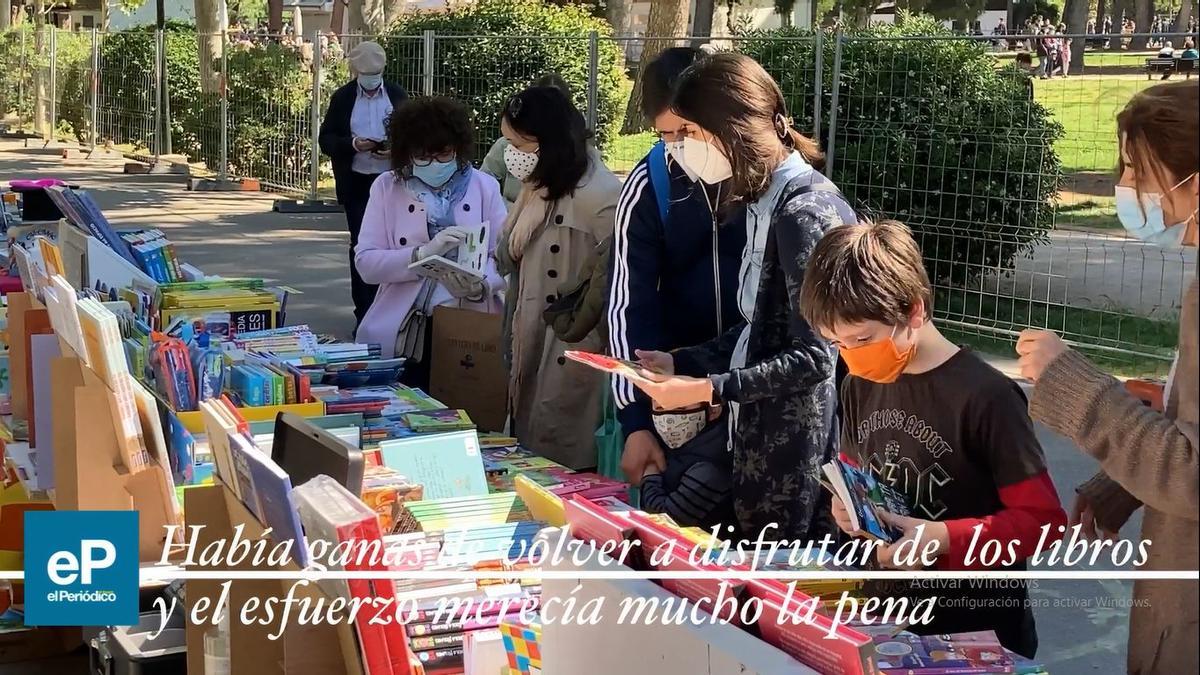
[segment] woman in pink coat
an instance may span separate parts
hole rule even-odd
[[[383,174],[373,183],[355,253],[355,261],[363,280],[381,287],[356,332],[358,342],[379,344],[384,357],[408,356],[403,382],[415,386],[428,388],[432,308],[445,305],[491,313],[501,310],[504,281],[497,272],[494,255],[496,239],[506,219],[506,206],[496,179],[472,168],[473,130],[468,111],[460,102],[442,96],[407,100],[393,112],[388,126],[393,171]],[[482,233],[486,236],[486,254],[482,256],[482,277],[462,272],[435,274],[415,264],[436,257],[467,266],[477,261],[457,259],[461,244]]]

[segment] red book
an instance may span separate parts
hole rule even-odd
[[[353,542],[353,548],[345,558],[345,571],[388,571],[380,554],[378,562],[369,560],[369,554],[377,545],[380,552],[384,549],[377,515],[344,487],[328,476],[319,476],[294,490],[306,534],[309,539],[322,539],[337,544]],[[395,604],[383,605],[383,601],[393,602],[397,595],[391,578],[346,580],[348,595],[352,598],[368,600],[379,604],[365,603],[355,617],[355,627],[361,648],[365,675],[413,675],[411,654],[403,625],[395,620]],[[374,622],[377,612],[380,607],[380,618],[392,619],[385,622]]]
[[[875,672],[870,656],[873,644],[872,638],[846,626],[838,626],[830,632],[834,620],[817,612],[808,612],[810,597],[800,592],[786,593],[786,587],[776,582],[752,580],[745,583],[747,596],[758,598],[763,604],[763,612],[755,627],[762,639],[821,673],[828,675],[869,675]]]

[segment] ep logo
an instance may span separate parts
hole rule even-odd
[[[66,625],[132,625],[138,621],[138,514],[134,511],[32,511],[25,514],[25,547],[26,623],[39,626]]]

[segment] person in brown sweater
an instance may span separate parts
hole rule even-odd
[[[1099,460],[1102,471],[1079,488],[1072,519],[1090,536],[1112,537],[1138,507],[1144,506],[1142,538],[1152,541],[1145,570],[1197,571],[1200,516],[1200,461],[1198,457],[1198,286],[1194,276],[1182,298],[1178,354],[1167,383],[1164,412],[1153,410],[1049,331],[1023,331],[1017,345],[1022,374],[1036,383],[1030,405],[1032,417],[1073,440],[1084,451]],[[1134,96],[1117,118],[1121,142],[1120,177],[1116,190],[1117,210],[1124,227],[1137,239],[1164,246],[1197,246],[1197,209],[1200,202],[1200,82],[1182,82],[1153,86]],[[1196,580],[1138,580],[1133,589],[1138,602],[1131,611],[1127,671],[1136,675],[1172,675],[1197,672],[1200,665],[1196,638],[1200,599]]]

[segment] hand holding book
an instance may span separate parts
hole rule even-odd
[[[886,524],[902,532],[902,536],[894,542],[878,549],[877,560],[882,567],[899,570],[913,571],[927,568],[923,560],[933,560],[949,549],[949,531],[944,523],[899,515],[880,510],[879,516]]]

